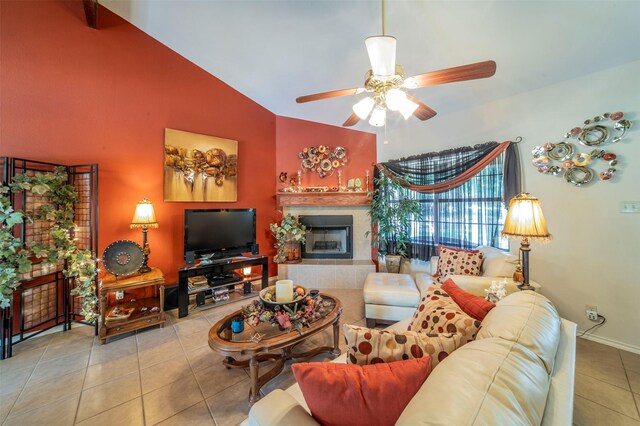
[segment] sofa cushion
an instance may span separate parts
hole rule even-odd
[[[518,256],[512,254],[491,246],[480,246],[475,248],[484,254],[484,260],[482,266],[482,275],[492,277],[512,277],[519,262]]]
[[[347,363],[362,365],[393,362],[430,356],[432,360],[430,364],[432,368],[467,341],[461,335],[449,333],[445,334],[428,334],[411,331],[401,331],[372,329],[345,324],[343,328],[347,349]]]
[[[439,284],[434,284],[427,291],[425,296],[416,310],[408,327],[408,331],[414,331],[431,334],[452,333],[460,334],[465,342],[473,340],[481,322],[463,312],[460,308],[441,287]]]
[[[395,425],[402,426],[411,426],[420,424],[447,425],[526,425],[540,424],[543,414],[548,391],[550,378],[538,357],[522,345],[498,338],[490,338],[472,342],[455,351],[436,368],[405,409]]]
[[[326,363],[298,363],[290,366],[313,416],[323,425],[353,425],[362,424],[393,425],[411,399],[422,385],[430,372],[430,357],[392,363],[386,363],[362,366],[348,364]]]
[[[364,302],[368,304],[417,307],[420,302],[421,296],[411,275],[405,274],[381,273],[369,273],[366,278],[363,290]]]
[[[548,374],[552,373],[556,354],[560,338],[560,318],[553,304],[545,297],[534,291],[521,291],[507,296],[496,304],[496,308],[490,311],[483,321],[481,329],[477,335],[477,340],[493,337],[498,337],[510,341],[519,343],[537,355],[543,363]]]
[[[438,269],[434,276],[443,281],[442,277],[455,274],[470,275],[481,275],[481,267],[484,255],[477,250],[467,250],[451,248],[440,245],[439,249]]]
[[[458,286],[456,284],[453,280],[449,278],[442,284],[442,289],[447,292],[456,304],[467,314],[477,320],[482,321],[490,310],[494,308],[495,304],[483,298],[467,292]]]

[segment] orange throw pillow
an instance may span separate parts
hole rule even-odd
[[[324,426],[369,424],[370,425],[394,425],[409,402],[422,385],[429,374],[431,358],[426,357],[418,359],[362,366],[350,364],[328,363],[302,363],[292,364],[291,368],[313,417]]]
[[[466,314],[480,321],[482,321],[489,311],[495,307],[495,304],[483,298],[467,292],[455,284],[453,280],[449,278],[442,284],[442,288]]]

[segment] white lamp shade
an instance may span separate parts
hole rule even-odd
[[[365,120],[369,115],[375,104],[374,100],[370,97],[366,97],[361,100],[355,104],[352,108],[354,112],[361,120]]]
[[[381,127],[385,125],[386,115],[386,110],[380,106],[376,106],[373,111],[370,118],[369,123],[371,125],[375,127]]]
[[[401,109],[407,99],[406,93],[401,90],[397,89],[390,89],[386,94],[385,101],[386,99],[386,107],[392,111],[397,111]]]
[[[153,206],[151,202],[145,198],[137,204],[130,226],[130,228],[158,228],[158,224],[156,218]]]
[[[374,75],[380,77],[387,77],[395,74],[396,52],[396,39],[391,36],[375,36],[366,38],[365,42],[372,70]]]
[[[413,114],[418,107],[419,105],[405,97],[405,99],[401,107],[400,108],[400,112],[404,118],[406,120]]]
[[[503,236],[512,237],[524,237],[538,239],[549,239],[551,236],[548,231],[546,221],[543,214],[539,200],[535,197],[531,197],[528,193],[522,193],[511,200],[502,233]]]

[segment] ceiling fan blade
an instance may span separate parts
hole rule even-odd
[[[423,121],[427,120],[434,117],[438,113],[432,109],[424,104],[423,102],[416,98],[410,95],[406,95],[408,99],[418,104],[418,108],[414,111],[413,115],[417,118]]]
[[[351,89],[344,89],[338,90],[307,95],[296,98],[296,103],[302,103],[319,100],[331,98],[336,97],[353,95],[357,94],[359,89],[353,88]]]
[[[356,124],[360,121],[360,118],[354,113],[353,112],[343,124],[344,127],[350,127]]]
[[[412,77],[416,83],[416,87],[423,87],[470,80],[492,77],[496,71],[496,63],[492,60],[455,67],[426,73]]]

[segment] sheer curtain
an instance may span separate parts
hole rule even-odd
[[[469,249],[479,245],[489,245],[508,249],[508,242],[499,237],[506,214],[505,203],[520,192],[519,158],[515,144],[491,142],[485,144],[426,154],[378,164],[376,171],[406,178],[409,183],[398,196],[418,199],[422,207],[423,220],[412,222],[411,241],[408,251],[409,257],[428,260],[437,253],[437,246],[441,244],[452,247]]]

